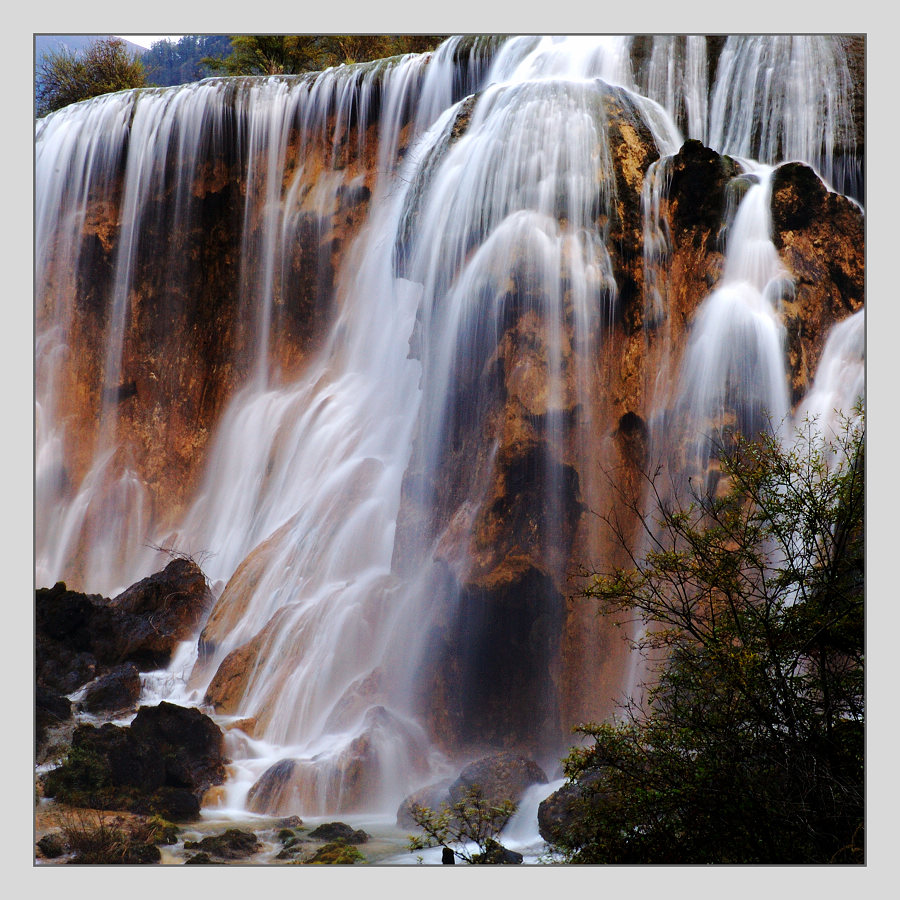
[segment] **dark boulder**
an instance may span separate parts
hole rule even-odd
[[[229,829],[221,834],[208,836],[197,842],[185,841],[184,850],[195,850],[224,859],[242,859],[252,855],[262,849],[262,845],[254,833],[236,829]]]
[[[131,731],[140,742],[155,749],[165,760],[167,784],[188,789],[199,796],[210,787],[225,782],[224,736],[213,720],[196,708],[179,706],[165,701],[156,706],[145,706],[140,709],[131,726]]]
[[[131,661],[141,670],[160,668],[168,663],[177,644],[191,636],[213,604],[214,599],[200,568],[190,560],[174,559],[164,570],[144,579],[112,599],[69,591],[61,581],[50,589],[37,589],[35,597],[36,668],[38,682],[68,694],[102,673],[104,668]]]
[[[199,852],[187,858],[184,864],[189,865],[214,864],[214,862],[208,853],[203,852]]]
[[[52,832],[43,836],[36,844],[38,851],[43,858],[54,859],[63,855],[66,851],[66,844],[64,836],[59,832]]]
[[[141,691],[140,673],[136,666],[129,662],[115,667],[88,686],[80,705],[82,710],[93,713],[106,712],[113,712],[133,709],[139,700]]]
[[[476,761],[465,767],[449,789],[450,802],[455,803],[462,799],[472,787],[478,786],[487,802],[494,805],[507,801],[518,802],[526,789],[533,784],[544,784],[548,782],[548,778],[541,768],[532,760],[509,751],[501,751]]]
[[[550,844],[560,843],[566,835],[578,830],[582,816],[593,805],[603,798],[601,773],[588,774],[579,784],[568,782],[540,803],[538,809],[538,826],[541,837]]]
[[[205,790],[225,780],[224,738],[215,723],[197,709],[179,707],[167,702],[154,707],[142,707],[129,728],[108,723],[98,728],[84,724],[75,729],[70,752],[65,763],[46,775],[45,794],[75,805],[158,814],[171,821],[190,821],[199,815],[200,801]]]
[[[725,220],[726,202],[726,189],[730,180],[741,171],[730,157],[720,155],[697,140],[686,141],[671,161],[671,170],[668,195],[673,230],[688,232],[697,246],[703,243],[709,251],[715,250],[719,229]]]
[[[356,830],[342,822],[322,823],[310,833],[309,838],[326,841],[343,841],[349,844],[360,844],[368,841],[369,835],[362,829]]]
[[[35,674],[36,684],[59,694],[70,694],[96,677],[101,669],[96,658],[92,653],[72,650],[63,643],[38,632],[35,636]]]

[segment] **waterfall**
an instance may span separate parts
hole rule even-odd
[[[634,346],[646,341],[647,367],[627,382],[648,424],[648,445],[671,454],[681,473],[715,477],[710,441],[732,427],[750,435],[784,421],[791,412],[782,301],[791,279],[772,241],[771,180],[777,162],[800,157],[833,178],[836,142],[849,134],[847,67],[829,39],[741,38],[726,40],[714,71],[704,37],[655,37],[644,50],[629,36],[451,38],[434,52],[292,77],[209,79],[185,87],[122,92],[65,108],[36,124],[36,580],[111,594],[160,567],[167,548],[199,558],[218,598],[181,681],[148,678],[144,686],[199,705],[219,690],[218,671],[239,659],[243,690],[220,705],[233,761],[226,805],[282,814],[394,809],[402,798],[486,747],[516,745],[555,766],[573,716],[607,710],[634,681],[624,648],[567,617],[568,577],[577,555],[605,552],[590,514],[609,498],[603,473],[617,466],[645,423],[624,401],[623,324],[639,308]],[[668,268],[673,241],[666,211],[674,158],[687,136],[740,158],[724,222],[722,275],[698,301],[682,338],[674,330]],[[826,415],[860,388],[861,312],[835,328],[802,409]],[[810,111],[809,79],[828,83],[823,102]],[[622,251],[634,231],[644,254]]]
[[[757,167],[753,181],[739,205],[728,230],[723,273],[719,284],[698,307],[678,379],[679,397],[672,411],[692,446],[683,468],[704,479],[709,463],[725,440],[723,433],[729,428],[751,439],[762,432],[783,429],[789,409],[788,387],[785,375],[785,329],[779,317],[778,301],[787,273],[771,240],[771,219],[769,211],[769,171]]]

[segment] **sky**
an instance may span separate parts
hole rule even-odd
[[[158,41],[166,39],[176,41],[184,35],[153,35],[139,34],[137,35],[115,35],[118,37],[148,49],[150,48],[152,43]]]

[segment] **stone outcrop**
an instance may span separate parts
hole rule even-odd
[[[175,559],[164,570],[140,582],[113,599],[71,591],[62,582],[49,589],[37,589],[35,596],[35,630],[37,682],[67,694],[89,681],[109,667],[132,661],[142,672],[166,666],[177,644],[192,634],[212,605],[213,598],[202,572],[196,564],[188,560]]]
[[[586,804],[590,804],[592,800],[602,797],[600,790],[600,784],[602,777],[599,773],[591,773],[583,783],[576,784],[569,781],[541,802],[538,808],[538,823],[540,836],[550,844],[559,843],[561,836],[574,828],[579,827],[580,818],[584,811]]]
[[[293,759],[287,758],[279,761],[267,769],[263,774],[253,785],[247,795],[247,808],[254,812],[265,812],[282,808],[286,805],[286,793],[290,790],[292,778],[298,763]]]

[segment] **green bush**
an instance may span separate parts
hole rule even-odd
[[[83,55],[70,51],[65,48],[44,55],[36,74],[36,115],[42,116],[73,103],[111,92],[145,86],[146,80],[144,69],[138,57],[128,53],[125,42],[118,38],[98,39],[91,44]]]
[[[632,556],[632,565],[593,573],[584,595],[600,602],[601,612],[639,620],[645,629],[638,645],[659,668],[643,704],[631,704],[618,722],[584,725],[577,730],[588,742],[570,751],[564,772],[577,790],[574,816],[557,841],[571,863],[802,863],[863,862],[864,808],[864,551],[865,421],[861,406],[830,444],[809,424],[790,447],[769,436],[753,442],[739,440],[720,456],[729,489],[683,502],[662,493],[655,478],[648,485],[656,503],[655,521],[646,521],[645,553]],[[626,547],[623,519],[606,519]],[[628,500],[632,512],[640,512],[640,504]]]
[[[503,848],[494,840],[516,810],[516,805],[507,800],[495,806],[486,800],[480,786],[476,784],[469,787],[464,795],[456,802],[437,810],[414,803],[409,811],[415,823],[423,831],[422,835],[408,837],[408,847],[410,852],[437,846],[450,848],[456,857],[470,864],[495,862]],[[472,853],[468,847],[473,844],[479,849],[477,853]]]

